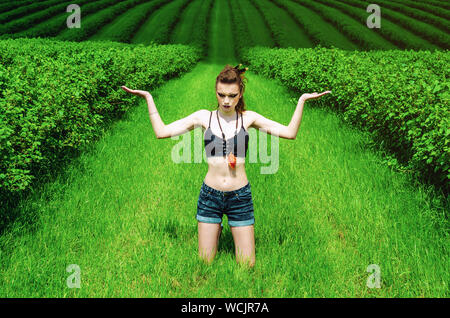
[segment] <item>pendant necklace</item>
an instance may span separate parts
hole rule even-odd
[[[231,150],[228,154],[227,159],[228,165],[233,169],[235,168],[236,164],[236,158],[232,151]],[[223,141],[223,154],[224,158],[225,158],[227,150],[227,141],[225,138],[225,136],[221,127],[218,114],[218,109],[217,111],[217,119],[222,133]],[[238,123],[238,115],[236,111],[236,128],[235,133],[233,138],[236,136]]]

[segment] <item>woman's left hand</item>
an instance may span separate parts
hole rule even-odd
[[[299,100],[299,101],[301,100],[306,101],[312,99],[316,99],[320,97],[329,93],[331,93],[331,91],[326,91],[322,93],[313,92],[315,93],[306,93],[301,96]]]

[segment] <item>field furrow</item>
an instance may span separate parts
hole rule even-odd
[[[445,19],[450,20],[450,10],[442,7],[435,6],[431,4],[417,1],[409,0],[392,0],[392,2],[399,4],[400,4],[413,8],[419,9]]]
[[[398,48],[395,44],[385,39],[375,31],[362,26],[358,21],[336,9],[323,4],[317,1],[305,0],[293,0],[305,6],[312,10],[338,29],[342,33],[346,35],[352,42],[367,50],[392,49]]]
[[[13,20],[17,20],[21,18],[27,17],[36,13],[40,11],[45,11],[48,9],[61,3],[61,1],[55,0],[46,0],[48,1],[32,2],[24,2],[16,8],[7,12],[0,14],[0,24],[7,24],[13,22]]]
[[[427,23],[436,27],[445,32],[450,33],[450,21],[448,20],[416,8],[412,8],[405,4],[396,3],[392,1],[381,0],[376,3],[380,5],[383,8],[389,8],[396,11],[396,12],[401,13],[409,17],[414,18],[414,21],[420,22],[419,21]]]
[[[0,37],[1,39],[10,38],[20,38],[27,37],[25,38],[44,37],[53,37],[57,35],[63,31],[68,29],[67,24],[67,19],[73,12],[63,12],[37,24],[34,26],[23,31],[10,34],[5,34]],[[97,0],[93,1],[89,0],[78,0],[78,5],[83,6],[83,19],[93,13],[99,10],[115,3],[119,2],[119,0]]]
[[[383,37],[403,49],[436,49],[440,48],[436,46],[424,39],[415,35],[409,31],[401,27],[385,18],[382,18],[381,22],[383,27],[371,29]],[[352,6],[345,3],[334,0],[319,0],[317,1],[327,6],[335,8],[359,21],[361,29],[366,28],[366,26],[368,15],[365,8]]]
[[[359,46],[351,42],[346,36],[341,33],[333,26],[324,20],[317,14],[313,11],[299,4],[289,0],[271,0],[279,6],[284,8],[303,28],[310,38],[314,40],[315,44],[319,44],[326,48],[332,46],[347,50],[355,50],[359,48]]]
[[[99,30],[99,31],[89,38],[89,40],[108,40],[122,42],[130,42],[134,35],[150,13],[157,10],[163,5],[168,3],[168,0],[154,0],[140,4],[121,15],[110,23]]]
[[[170,33],[177,22],[182,12],[190,2],[187,0],[174,0],[166,4],[151,14],[139,28],[131,40],[131,43],[140,43],[147,44],[153,41],[154,42],[163,44],[169,42]]]
[[[275,38],[275,41],[279,47],[289,47],[300,48],[313,47],[314,44],[302,28],[285,10],[280,8],[268,0],[252,0],[253,5],[255,5],[264,17],[272,32]]]
[[[213,5],[209,22],[209,29],[212,31],[208,34],[209,38],[209,43],[207,60],[213,63],[227,64],[233,64],[237,62],[235,54],[235,42],[233,38],[233,34],[232,27],[233,29],[231,10],[228,0],[215,0]]]
[[[126,1],[120,1],[114,5],[108,7],[88,16],[82,20],[82,24],[81,28],[67,29],[62,32],[55,37],[57,40],[80,41],[86,40],[104,26],[111,22],[116,17],[139,4],[144,2],[147,0],[130,0]]]
[[[240,9],[240,13],[243,17],[249,27],[249,32],[252,39],[252,44],[258,46],[264,46],[271,47],[275,46],[274,38],[273,37],[270,28],[259,11],[255,7],[250,0],[240,0],[231,2],[233,6],[237,5]]]
[[[386,18],[404,29],[403,31],[397,28],[398,36],[403,39],[405,31],[409,33],[410,32],[427,42],[420,48],[425,48],[436,49],[438,46],[445,49],[450,49],[450,35],[429,24],[424,23],[417,19],[411,18],[399,12],[384,7],[384,1],[380,1],[379,3],[382,7],[382,28],[385,29],[390,27],[389,25],[385,26]],[[343,2],[355,7],[358,7],[364,10],[372,3],[370,1],[352,0],[340,0]],[[416,40],[407,35],[405,41],[415,43]],[[426,44],[430,42],[430,45]]]
[[[37,3],[39,1],[31,0],[24,0],[20,1],[9,1],[4,3],[0,3],[0,13],[4,13],[12,11],[16,9],[33,3]]]

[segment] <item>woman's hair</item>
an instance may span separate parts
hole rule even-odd
[[[227,84],[234,83],[238,84],[240,91],[241,95],[242,95],[238,102],[236,106],[236,111],[241,114],[245,109],[245,104],[243,95],[245,90],[245,85],[248,80],[243,74],[249,69],[247,68],[238,69],[243,64],[236,65],[238,66],[232,67],[231,65],[227,64],[223,70],[219,74],[216,79],[215,89],[217,90],[217,85],[219,82]]]

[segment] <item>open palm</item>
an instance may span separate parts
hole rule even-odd
[[[130,89],[125,86],[121,86],[121,88],[125,91],[134,95],[139,96],[144,98],[150,96],[152,95],[147,91],[139,90],[134,90]]]
[[[303,99],[304,101],[312,99],[316,99],[324,95],[331,93],[331,91],[324,91],[326,92],[318,93],[317,92],[311,93],[306,93],[301,96],[300,99]]]

